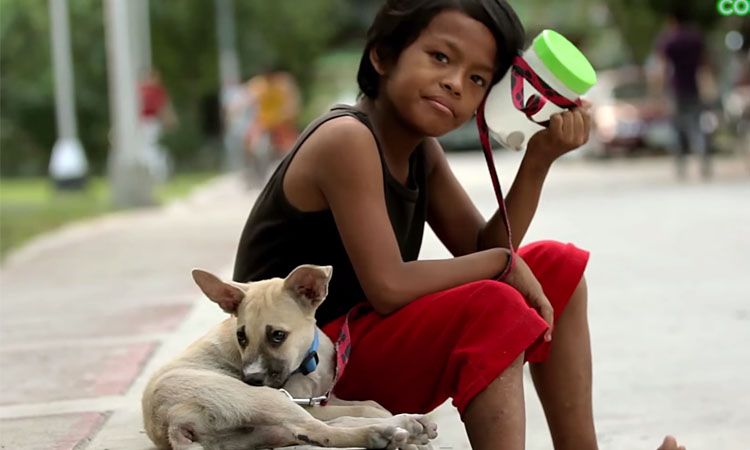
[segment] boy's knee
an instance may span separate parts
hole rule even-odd
[[[555,240],[540,240],[529,244],[523,247],[522,255],[525,259],[528,255],[537,254],[535,253],[543,254],[547,257],[566,254],[569,250],[570,244]]]
[[[526,302],[522,295],[514,288],[508,284],[492,280],[483,280],[477,282],[476,290],[470,295],[465,298],[463,302],[464,310],[472,316],[480,315],[507,314],[509,310],[519,306],[526,307]]]

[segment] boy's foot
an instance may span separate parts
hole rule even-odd
[[[669,435],[667,436],[666,436],[662,444],[657,450],[685,450],[685,446],[678,446],[676,439],[673,436]]]

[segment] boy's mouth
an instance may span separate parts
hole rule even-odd
[[[425,97],[425,100],[436,110],[455,118],[455,113],[452,107],[444,100],[438,97]]]

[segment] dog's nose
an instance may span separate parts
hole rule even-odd
[[[265,374],[261,372],[257,373],[245,374],[244,373],[243,380],[246,384],[254,386],[262,386],[265,378]]]

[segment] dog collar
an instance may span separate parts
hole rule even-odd
[[[317,352],[319,345],[319,331],[316,326],[313,341],[304,359],[299,367],[295,372],[298,372],[306,376],[307,375],[315,371],[318,365],[319,361],[319,357]]]

